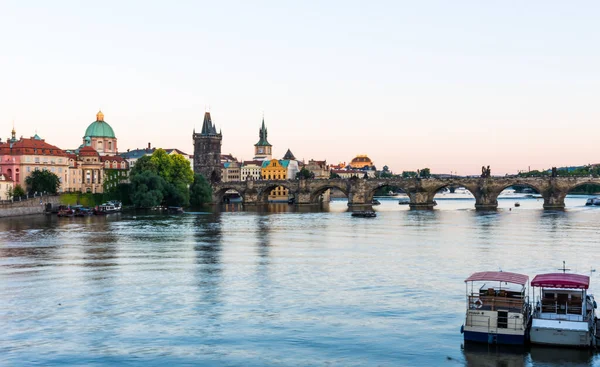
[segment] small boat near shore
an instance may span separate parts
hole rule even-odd
[[[527,284],[529,279],[527,275],[515,273],[498,271],[491,271],[487,272],[478,272],[473,274],[465,280],[466,286],[466,312],[464,324],[461,328],[465,341],[492,344],[524,345],[528,341],[531,322],[531,308],[528,298]]]
[[[373,211],[356,211],[358,212],[353,212],[351,216],[353,217],[372,218],[377,216],[377,214]]]
[[[587,293],[590,280],[589,276],[567,273],[552,273],[536,275],[530,285],[535,288],[534,297],[536,302],[533,312],[531,335],[531,343],[569,347],[586,348],[594,347],[596,343],[596,321],[595,310],[597,306],[593,296]]]
[[[104,215],[108,214],[117,213],[121,211],[122,207],[120,202],[116,201],[110,201],[108,202],[98,206],[94,209],[94,214],[99,215]]]

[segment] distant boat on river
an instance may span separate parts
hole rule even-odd
[[[596,197],[592,197],[594,198],[588,198],[585,204],[587,206],[600,206],[600,199]]]

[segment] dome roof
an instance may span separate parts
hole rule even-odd
[[[359,169],[364,167],[373,166],[373,163],[371,159],[366,155],[357,155],[356,157],[351,160],[350,164],[349,164],[351,168],[357,168]]]
[[[365,155],[359,155],[354,158],[353,158],[351,162],[354,163],[372,163],[371,159],[367,156]]]
[[[112,128],[109,124],[104,121],[104,115],[100,110],[97,115],[97,120],[91,123],[86,130],[84,137],[102,137],[115,138],[114,132]]]

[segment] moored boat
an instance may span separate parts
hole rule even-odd
[[[529,337],[531,308],[528,301],[528,295],[527,286],[529,276],[517,273],[489,271],[491,272],[478,272],[473,274],[465,280],[466,286],[466,311],[465,322],[460,331],[464,333],[464,341],[479,342],[493,344],[501,344],[522,345],[526,343]]]
[[[531,333],[531,343],[539,344],[586,348],[594,346],[596,341],[596,320],[595,313],[596,303],[592,295],[587,293],[590,278],[584,275],[568,273],[550,273],[536,275],[530,285],[536,288],[534,295],[535,308],[533,313]]]
[[[352,217],[359,217],[370,218],[375,217],[377,216],[375,212],[373,211],[358,211],[352,213]]]
[[[101,204],[94,209],[94,214],[99,215],[104,215],[109,214],[116,213],[121,211],[121,203],[117,201],[109,201],[109,202]]]

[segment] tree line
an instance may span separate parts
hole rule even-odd
[[[149,208],[159,206],[199,206],[212,201],[212,190],[206,178],[199,174],[194,174],[189,162],[185,157],[179,154],[168,154],[162,149],[157,149],[150,155],[139,158],[131,170],[129,177],[129,183],[123,183],[104,189],[106,194],[138,208]],[[60,186],[60,178],[55,174],[46,170],[32,172],[25,180],[29,192],[44,192],[56,194]],[[16,185],[11,194],[16,197],[25,195],[25,191],[20,185]]]

